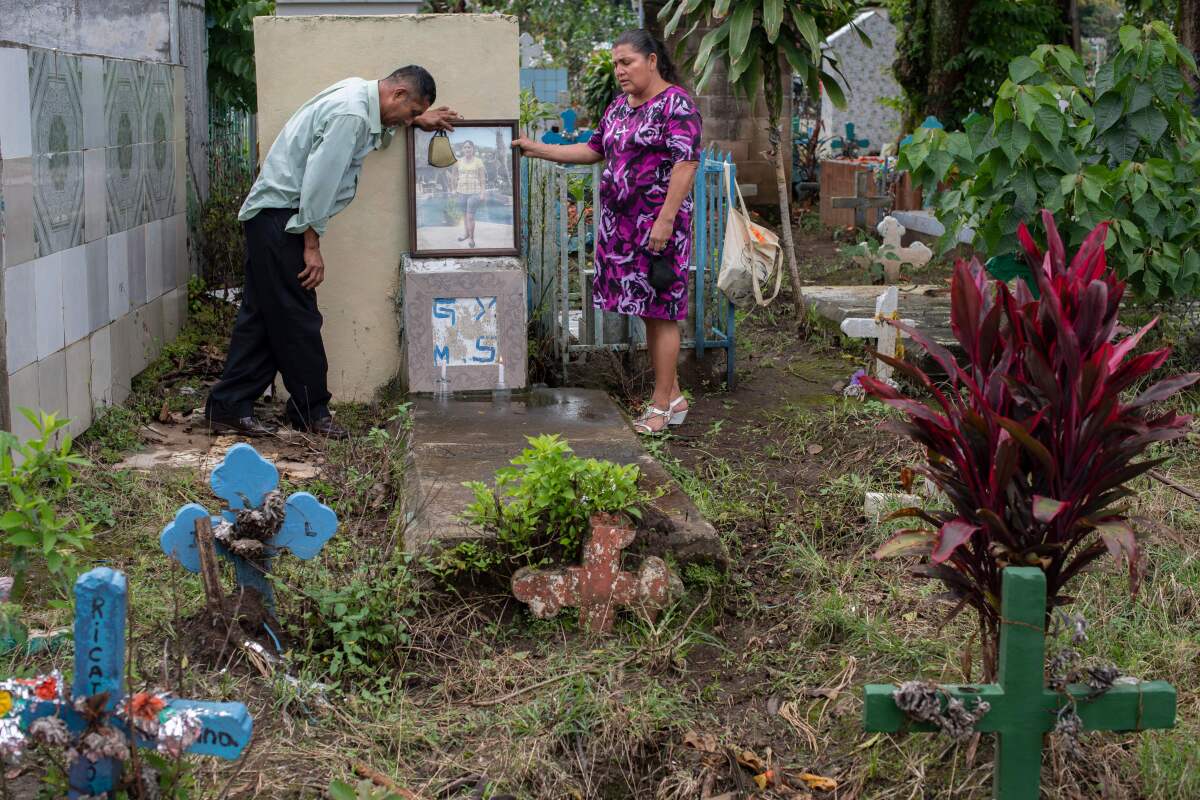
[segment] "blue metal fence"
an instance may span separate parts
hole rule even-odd
[[[556,165],[541,161],[528,161],[522,175],[522,200],[524,208],[524,249],[528,264],[530,313],[552,337],[565,374],[588,353],[601,350],[620,351],[645,348],[645,329],[640,319],[595,309],[592,304],[593,263],[600,166],[585,167]],[[735,384],[735,309],[717,287],[729,204],[723,171],[728,162],[734,182],[737,169],[728,153],[705,152],[699,167],[693,191],[693,262],[690,268],[690,304],[682,347],[695,349],[698,357],[715,348],[727,351],[726,383],[731,389]]]

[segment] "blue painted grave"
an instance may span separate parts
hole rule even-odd
[[[214,493],[228,505],[219,515],[213,515],[202,505],[191,503],[182,506],[161,533],[160,544],[164,552],[190,572],[198,573],[201,566],[195,540],[195,524],[198,518],[209,516],[215,532],[222,523],[237,524],[238,512],[258,511],[268,515],[272,511],[269,501],[279,482],[278,469],[248,444],[238,443],[230,449],[222,463],[213,472],[210,483]],[[309,493],[299,492],[291,495],[283,503],[283,519],[276,532],[262,542],[261,555],[251,558],[236,552],[218,538],[216,549],[221,556],[232,563],[239,586],[253,588],[260,593],[267,609],[274,612],[273,588],[268,577],[272,560],[285,549],[304,561],[315,557],[336,531],[338,522],[335,513]]]
[[[581,131],[576,129],[577,116],[576,112],[570,108],[561,113],[563,124],[561,131],[549,131],[543,134],[541,141],[552,144],[570,144],[585,143],[589,141],[593,133],[590,129]]]
[[[865,138],[859,139],[855,138],[855,127],[853,123],[846,123],[844,137],[840,136],[835,138],[830,142],[830,146],[835,149],[841,151],[840,156],[846,158],[855,157],[860,149],[866,148],[869,144],[869,140]]]
[[[109,568],[96,568],[80,577],[75,583],[75,676],[69,693],[56,673],[29,680],[13,679],[0,682],[0,750],[19,753],[23,739],[45,737],[48,730],[59,732],[80,752],[69,768],[70,797],[105,796],[117,786],[124,759],[110,755],[115,750],[127,753],[130,719],[134,724],[133,739],[138,748],[153,748],[172,756],[187,753],[211,755],[230,760],[240,757],[251,737],[254,723],[244,704],[186,700],[145,692],[125,697],[126,616],[128,591],[125,575]]]

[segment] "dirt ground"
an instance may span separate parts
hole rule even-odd
[[[878,404],[842,400],[839,389],[867,357],[821,329],[800,341],[785,292],[772,308],[738,318],[738,386],[723,387],[720,368],[693,371],[690,418],[673,436],[646,443],[720,532],[732,558],[728,573],[698,565],[683,572],[687,596],[655,622],[625,614],[609,640],[587,640],[569,613],[542,623],[495,588],[435,582],[400,567],[405,523],[403,397],[337,410],[358,436],[347,444],[297,438],[278,443],[278,455],[298,465],[283,487],[308,490],[337,509],[343,527],[314,561],[278,560],[278,616],[290,643],[283,665],[263,664],[234,647],[219,668],[190,659],[186,622],[202,604],[196,578],[170,566],[157,548],[157,531],[184,501],[210,502],[200,462],[140,471],[112,467],[129,453],[167,445],[205,452],[213,442],[159,409],[184,414],[213,373],[210,365],[164,388],[151,373],[136,394],[134,427],[101,426],[82,445],[100,463],[83,474],[76,507],[103,520],[98,557],[129,574],[134,606],[133,685],[165,685],[184,696],[242,700],[255,715],[254,745],[238,764],[196,758],[194,798],[323,798],[331,780],[365,777],[418,798],[863,798],[987,799],[994,751],[987,737],[960,745],[935,736],[864,734],[860,725],[862,684],[923,676],[943,683],[979,679],[979,650],[966,614],[947,624],[938,586],[913,578],[910,563],[874,561],[869,555],[898,524],[866,519],[864,492],[899,490],[901,469],[919,457],[912,446],[878,427],[888,415]],[[1044,763],[1044,797],[1066,800],[1200,797],[1200,672],[1200,565],[1196,544],[1200,518],[1194,501],[1160,484],[1142,481],[1135,511],[1148,519],[1150,572],[1141,595],[1130,598],[1120,568],[1106,563],[1077,583],[1078,607],[1094,626],[1084,656],[1113,662],[1128,674],[1171,680],[1179,689],[1179,725],[1174,731],[1090,736],[1082,759],[1069,756],[1051,739]],[[823,283],[838,266],[833,238],[801,227],[806,279]],[[402,637],[362,623],[361,655],[330,645],[358,609],[402,626]],[[1184,485],[1200,485],[1200,450],[1190,441],[1173,446],[1166,470]],[[646,374],[616,363],[609,377],[615,396],[632,403],[644,389]],[[46,764],[36,759],[7,773],[18,797],[31,797]],[[0,674],[70,667],[67,654],[0,665]],[[801,789],[756,785],[753,778],[768,769],[793,776]],[[61,614],[44,610],[33,621],[61,624]],[[1194,410],[1200,398],[1188,396],[1180,407]],[[159,433],[136,432],[148,421]]]

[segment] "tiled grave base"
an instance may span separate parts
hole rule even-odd
[[[526,307],[527,278],[521,261],[515,258],[415,259],[406,256],[402,261],[404,305],[402,375],[407,390],[416,393],[434,392],[443,367],[451,392],[491,390],[496,387],[503,367],[505,389],[520,389],[526,385],[527,340]]]

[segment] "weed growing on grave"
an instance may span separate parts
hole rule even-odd
[[[54,415],[18,409],[36,428],[36,435],[23,442],[7,431],[0,431],[0,501],[7,510],[0,518],[0,553],[11,562],[14,580],[11,596],[18,603],[23,597],[27,575],[32,568],[43,566],[65,597],[79,571],[78,558],[91,547],[94,526],[72,512],[60,513],[58,509],[70,492],[75,480],[74,469],[88,466],[89,461],[72,453],[73,439],[63,431],[69,422]]]
[[[481,482],[468,482],[476,497],[464,514],[469,523],[495,535],[495,542],[479,546],[490,550],[490,558],[481,552],[464,553],[460,545],[436,563],[444,575],[489,571],[505,579],[520,566],[536,566],[555,561],[577,561],[593,513],[623,513],[637,520],[645,497],[638,487],[639,467],[576,457],[567,442],[556,435],[544,435],[529,438],[529,447],[507,467],[497,471],[494,489]]]
[[[396,667],[410,640],[409,627],[420,601],[420,592],[411,567],[412,556],[396,549],[385,563],[379,564],[371,558],[364,559],[359,568],[335,585],[305,589],[306,601],[302,606],[300,622],[291,633],[305,644],[303,650],[297,657],[312,673],[326,676],[334,682],[366,683],[379,688],[378,676],[382,667]],[[389,682],[392,676],[381,679]]]
[[[1200,378],[1192,373],[1165,379],[1127,401],[1121,395],[1164,364],[1169,350],[1130,355],[1153,322],[1119,343],[1113,343],[1124,285],[1105,264],[1106,224],[1092,231],[1069,264],[1051,212],[1043,213],[1048,252],[1042,253],[1022,223],[1018,233],[1042,295],[1036,301],[1022,281],[1014,294],[1000,281],[991,286],[979,262],[958,262],[952,284],[952,327],[967,357],[967,366],[919,331],[895,322],[948,373],[949,388],[937,387],[924,372],[900,360],[880,356],[932,393],[936,409],[904,396],[876,379],[862,379],[867,392],[904,412],[909,419],[892,427],[928,449],[928,462],[919,470],[947,495],[953,510],[905,509],[894,516],[920,519],[934,527],[903,530],[879,549],[877,557],[915,553],[930,559],[920,572],[945,583],[961,607],[972,606],[978,613],[989,656],[998,637],[1002,569],[1009,565],[1038,566],[1046,572],[1049,608],[1069,601],[1061,595],[1065,586],[1106,552],[1128,563],[1130,590],[1135,593],[1143,573],[1143,550],[1128,517],[1129,482],[1166,459],[1133,461],[1152,444],[1185,436],[1190,418],[1150,409]],[[996,663],[984,657],[989,677]]]

